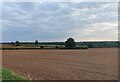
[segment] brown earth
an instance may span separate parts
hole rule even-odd
[[[30,76],[30,78],[38,80],[117,80],[118,78],[118,49],[116,48],[93,48],[95,49],[81,50],[3,50],[3,67],[6,68],[7,68],[18,74],[28,77]]]

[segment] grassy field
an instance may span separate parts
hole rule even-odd
[[[21,44],[18,46],[17,46],[10,44],[3,44],[1,48],[0,46],[0,48],[5,49],[16,49],[14,48],[20,49],[24,48],[29,49],[27,48],[32,49],[32,48],[43,49],[65,49],[65,45],[52,45],[54,44],[50,45],[45,45],[47,44],[43,45],[45,44],[39,45],[37,45],[37,46],[33,44]],[[87,46],[76,45],[76,49],[87,49]]]
[[[2,69],[2,80],[24,80],[26,79],[21,76],[15,74],[9,70],[7,69]]]

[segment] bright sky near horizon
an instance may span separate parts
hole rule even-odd
[[[7,3],[3,3],[2,10],[2,24],[3,26],[2,30],[3,42],[8,41],[17,41],[15,40],[24,41],[33,41],[37,40],[42,41],[65,41],[68,37],[72,37],[76,40],[74,41],[93,41],[114,40],[118,40],[118,3],[114,2],[115,3],[111,2],[41,2],[43,3],[35,2],[5,2]]]

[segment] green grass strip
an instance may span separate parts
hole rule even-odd
[[[3,67],[2,72],[2,80],[24,80],[26,79],[21,76],[15,74],[11,71],[7,69],[4,69]]]

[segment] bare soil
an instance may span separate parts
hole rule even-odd
[[[117,80],[118,78],[118,49],[116,48],[93,48],[95,49],[81,50],[3,50],[3,67],[6,68],[7,68],[18,74],[37,80]]]

